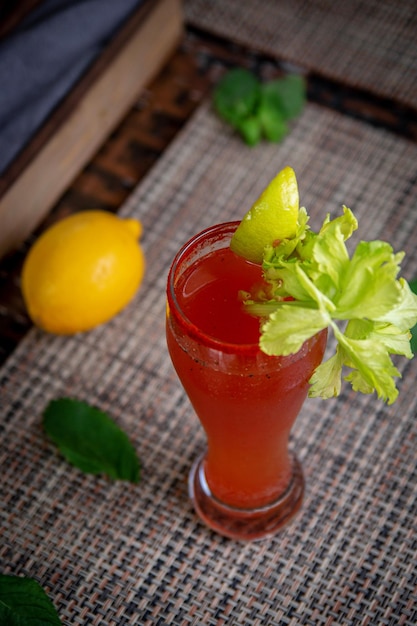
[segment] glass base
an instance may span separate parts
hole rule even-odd
[[[293,455],[293,473],[290,485],[282,496],[269,505],[254,509],[245,509],[228,506],[219,500],[212,494],[205,478],[204,465],[205,453],[195,461],[191,469],[189,477],[189,494],[197,514],[208,527],[221,534],[232,539],[248,541],[265,538],[276,534],[298,511],[302,503],[304,492],[304,479],[301,465],[297,458]]]

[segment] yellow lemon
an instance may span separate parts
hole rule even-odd
[[[46,230],[32,246],[25,260],[22,271],[22,292],[29,315],[36,325],[49,332],[59,334],[71,334],[88,330],[107,321],[123,309],[135,294],[143,278],[145,263],[143,252],[138,242],[142,229],[140,222],[134,219],[124,219],[102,210],[92,210],[72,215],[63,219]]]
[[[237,254],[255,263],[261,263],[265,246],[270,245],[275,241],[293,237],[296,233],[299,207],[299,195],[296,177],[293,169],[287,166],[273,179],[245,215],[234,234],[230,244],[233,251]]]

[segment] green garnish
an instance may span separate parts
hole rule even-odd
[[[140,477],[140,464],[134,448],[127,436],[107,414],[84,402],[70,398],[61,398],[50,402],[44,411],[43,420],[43,425],[46,432],[69,462],[86,473],[95,474],[102,473],[115,480],[123,480],[138,484]]]
[[[220,117],[237,130],[248,145],[256,145],[263,137],[272,142],[280,142],[289,132],[288,121],[300,115],[304,107],[306,96],[306,89],[305,80],[300,75],[292,75],[262,83],[256,77],[253,73],[243,68],[236,68],[226,73],[219,82],[214,91],[213,98],[214,107]]]
[[[272,355],[286,355],[297,352],[305,340],[327,327],[332,330],[338,343],[335,354],[317,367],[311,379],[310,396],[329,398],[340,394],[343,366],[351,370],[344,378],[354,390],[364,393],[376,392],[379,397],[390,404],[397,398],[398,392],[394,379],[401,375],[389,356],[395,354],[411,358],[410,330],[417,322],[417,297],[403,278],[397,278],[404,253],[395,254],[389,244],[382,241],[360,242],[350,257],[345,242],[357,228],[357,221],[350,209],[344,207],[344,214],[332,220],[327,216],[319,232],[315,233],[308,226],[308,215],[304,208],[299,210],[298,229],[294,238],[282,240],[279,244],[265,248],[263,267],[268,286],[263,301],[246,301],[247,311],[267,319],[262,325],[260,347],[266,353]]]
[[[61,626],[61,622],[55,609],[51,601],[41,586],[32,578],[4,575],[0,575],[0,624],[10,626]]]

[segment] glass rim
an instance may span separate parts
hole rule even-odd
[[[184,243],[173,258],[168,274],[167,283],[167,297],[169,310],[173,312],[177,321],[184,330],[195,338],[203,342],[209,347],[220,350],[224,352],[254,354],[261,352],[259,342],[251,343],[238,343],[228,342],[217,338],[207,333],[189,319],[182,309],[178,301],[175,291],[176,275],[181,263],[186,257],[188,252],[192,250],[200,242],[206,241],[210,235],[223,234],[223,235],[232,234],[236,229],[241,221],[229,221],[216,224],[208,227],[197,233]]]

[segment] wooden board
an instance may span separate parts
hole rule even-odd
[[[7,171],[0,181],[0,257],[17,247],[41,221],[78,173],[124,116],[144,87],[157,73],[181,40],[183,29],[182,9],[181,0],[156,0],[145,2],[122,29],[97,61],[78,83]]]

